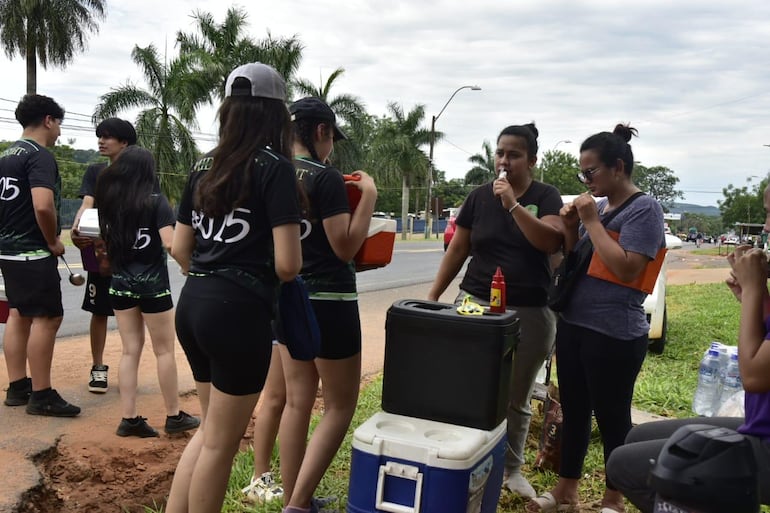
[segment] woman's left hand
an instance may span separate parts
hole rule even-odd
[[[590,193],[583,193],[576,198],[573,202],[574,207],[575,207],[580,218],[584,225],[594,221],[598,221],[599,219],[596,203]]]
[[[500,198],[503,207],[507,210],[517,203],[515,197],[512,187],[506,178],[498,178],[493,183],[493,191],[494,195]]]

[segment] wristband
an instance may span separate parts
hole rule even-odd
[[[521,204],[518,202],[516,202],[512,207],[508,209],[508,213],[510,214]]]

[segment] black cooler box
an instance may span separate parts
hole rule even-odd
[[[420,300],[406,299],[395,302],[388,310],[386,321],[386,336],[382,398],[382,409],[389,413],[437,421],[485,430],[493,430],[506,418],[513,353],[519,337],[519,321],[514,312],[462,315],[457,312],[456,305]]]

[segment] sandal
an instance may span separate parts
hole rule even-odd
[[[550,492],[544,492],[544,493],[530,501],[527,507],[527,511],[533,511],[528,507],[533,504],[538,507],[537,511],[548,513],[549,512],[556,512],[573,513],[577,511],[577,506],[575,503],[565,502],[559,503]]]

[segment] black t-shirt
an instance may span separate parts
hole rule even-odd
[[[196,243],[192,256],[190,273],[194,275],[215,275],[228,279],[271,301],[277,282],[274,267],[272,228],[284,224],[300,224],[300,216],[296,180],[293,166],[288,159],[268,149],[262,149],[255,157],[251,180],[251,193],[245,204],[223,217],[211,219],[193,208],[193,193],[197,183],[213,163],[213,153],[209,153],[198,161],[192,171],[180,200],[178,222],[194,227]]]
[[[464,203],[456,220],[456,224],[471,231],[471,258],[460,288],[477,297],[485,298],[489,296],[491,282],[497,266],[501,267],[506,282],[507,304],[513,306],[544,306],[550,278],[549,256],[536,249],[525,237],[511,215],[502,207],[501,200],[493,195],[492,182],[477,188],[471,192]],[[557,188],[534,180],[528,189],[518,200],[521,205],[539,218],[549,215],[557,215],[563,204]]]
[[[33,188],[44,187],[52,190],[57,214],[57,235],[62,230],[59,216],[61,197],[61,179],[55,157],[46,149],[30,139],[23,139],[15,142],[0,155],[0,255],[49,255],[48,245],[37,223],[34,210],[31,191]]]
[[[95,197],[95,190],[98,177],[101,172],[108,167],[108,163],[104,162],[90,164],[87,168],[82,179],[81,186],[78,192],[78,196],[81,198],[88,196]],[[158,182],[157,176],[153,188],[153,194],[160,194],[159,180]],[[96,206],[94,202],[94,207]]]
[[[110,294],[137,298],[158,297],[170,294],[170,289],[167,262],[167,256],[159,233],[159,229],[176,224],[174,213],[167,199],[163,195],[152,194],[150,202],[151,206],[142,213],[135,243],[132,249],[131,259],[121,267],[113,267]]]
[[[78,196],[81,198],[88,196],[95,197],[95,192],[96,184],[99,173],[107,168],[107,163],[103,162],[90,164],[87,168],[82,179],[81,186],[78,192]]]
[[[341,171],[334,167],[325,165],[312,159],[299,157],[294,160],[298,179],[304,190],[309,202],[309,209],[303,213],[302,240],[303,263],[302,274],[311,297],[323,297],[327,299],[341,299],[354,297],[356,290],[355,268],[353,262],[344,262],[338,258],[331,247],[323,225],[324,219],[343,213],[350,213],[346,189]]]

